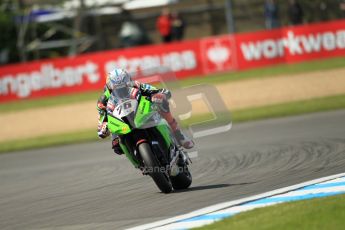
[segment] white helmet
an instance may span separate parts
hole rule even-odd
[[[106,84],[109,90],[113,90],[116,89],[117,86],[127,83],[131,82],[131,77],[127,71],[123,69],[114,69],[107,74]]]

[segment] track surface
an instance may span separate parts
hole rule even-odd
[[[110,150],[110,143],[103,142],[0,155],[0,229],[119,229],[142,224],[181,214],[210,205],[260,193],[301,182],[345,171],[345,110],[339,111],[276,119],[234,125],[229,133],[196,140],[200,151],[192,166],[194,181],[191,189],[166,195],[159,193],[150,178],[141,176],[140,172],[132,168],[129,162],[123,157],[114,156]]]

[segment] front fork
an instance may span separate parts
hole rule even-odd
[[[170,146],[168,155],[169,154],[170,155],[168,160],[168,161],[164,163],[168,166],[169,175],[171,176],[175,176],[179,173],[179,169],[177,168],[183,164],[184,164],[188,165],[191,161],[187,154],[182,148],[177,146],[168,126],[166,124],[162,124],[156,127],[162,136],[166,145]],[[120,137],[120,146],[126,156],[133,165],[136,168],[140,168],[140,162],[131,154],[126,145],[122,142]],[[155,150],[161,152],[164,150],[160,148],[160,144],[163,144],[155,141],[152,141],[150,144],[152,148],[153,152]]]

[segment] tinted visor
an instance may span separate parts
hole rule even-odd
[[[120,98],[130,98],[130,92],[129,87],[125,86],[121,86],[119,87],[115,87],[115,88],[112,93],[117,97]]]

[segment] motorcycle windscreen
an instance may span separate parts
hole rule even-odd
[[[156,126],[160,123],[162,119],[157,111],[157,106],[143,96],[141,96],[139,100],[139,105],[137,99],[131,99],[130,94],[132,88],[124,86],[125,87],[118,87],[114,89],[108,102],[109,103],[114,105],[113,110],[111,113],[117,119],[121,120],[129,125],[133,128],[144,129]]]
[[[130,99],[130,88],[124,85],[122,86],[117,86],[112,92],[107,105],[107,112],[118,119],[122,120],[122,118],[128,116],[131,112],[135,113],[138,104],[136,100],[132,99]]]
[[[161,117],[157,111],[157,109],[156,105],[151,102],[144,97],[141,97],[140,103],[139,103],[134,122],[136,128],[143,129],[154,127],[160,124],[162,120]]]

